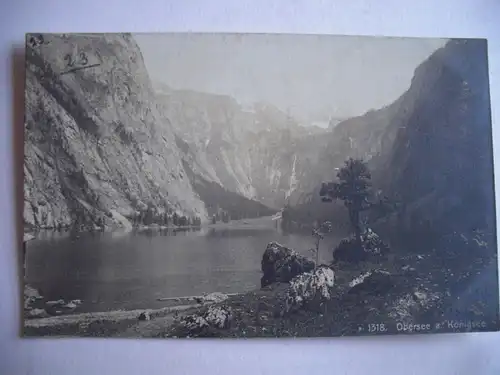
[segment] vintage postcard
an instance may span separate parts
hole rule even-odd
[[[26,36],[24,199],[24,245],[21,253],[24,265],[24,336],[72,336],[194,338],[309,337],[483,331],[498,331],[499,293],[487,41],[480,39],[439,39],[316,35],[193,33],[135,34],[32,34]]]

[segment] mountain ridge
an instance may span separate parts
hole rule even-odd
[[[186,150],[187,142],[181,142],[171,119],[164,111],[147,73],[140,49],[130,34],[43,34],[41,43],[27,43],[27,58],[24,181],[24,223],[27,228],[53,229],[77,225],[91,229],[105,222],[106,226],[130,228],[126,220],[134,223],[146,207],[153,208],[157,214],[169,213],[209,221],[211,215],[207,206],[237,199],[221,185],[204,159]],[[204,202],[189,176],[197,172],[201,179],[216,182],[210,189],[221,202]],[[243,199],[242,203],[250,212],[270,212],[258,202]],[[220,141],[228,143],[221,134]]]
[[[340,167],[336,154],[364,159],[372,172],[375,202],[383,198],[396,207],[390,214],[370,214],[373,226],[393,238],[417,233],[417,237],[430,236],[432,231],[443,232],[485,230],[493,233],[495,227],[492,140],[486,41],[482,40],[451,40],[417,67],[409,88],[394,102],[382,108],[340,123],[333,129],[327,151],[334,150],[330,159],[331,170],[324,173],[324,180],[329,181],[336,179],[334,167]],[[305,222],[333,219],[342,221],[346,213],[342,206],[321,203],[320,195],[316,192],[311,195],[310,201],[292,208],[293,220]],[[463,208],[468,206],[466,215]]]

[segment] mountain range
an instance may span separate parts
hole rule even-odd
[[[484,42],[480,40],[452,40],[432,55],[417,68],[410,88],[391,105],[347,120],[333,119],[329,127],[301,126],[297,120],[269,103],[242,105],[229,96],[175,89],[150,80],[138,45],[130,34],[47,35],[41,45],[27,45],[27,64],[24,180],[25,194],[24,220],[26,226],[44,228],[68,226],[77,221],[93,224],[105,213],[121,227],[145,205],[207,220],[220,210],[247,217],[269,215],[288,205],[295,207],[298,219],[312,220],[330,215],[333,206],[320,203],[318,192],[322,181],[334,179],[338,169],[348,157],[364,158],[370,166],[376,191],[400,202],[405,211],[382,219],[402,223],[411,216],[413,225],[431,218],[440,223],[457,211],[461,197],[479,213],[463,220],[465,226],[491,224],[493,193],[491,135],[487,68]],[[78,71],[66,64],[83,56],[86,60]]]

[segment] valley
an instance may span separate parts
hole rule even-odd
[[[491,121],[485,40],[451,39],[420,62],[406,91],[387,105],[346,118],[332,112],[328,118],[301,120],[269,101],[241,102],[234,96],[173,87],[152,78],[139,45],[132,34],[49,34],[39,42],[26,44],[26,98],[23,230],[34,235],[27,246],[25,280],[39,296],[25,295],[25,314],[33,320],[26,326],[35,334],[57,334],[56,326],[62,321],[70,334],[100,335],[99,319],[110,320],[112,335],[147,326],[148,335],[159,337],[177,336],[176,330],[137,322],[155,311],[170,326],[178,311],[163,301],[196,296],[198,317],[187,317],[183,329],[214,314],[208,305],[225,306],[212,301],[203,306],[205,296],[221,293],[240,318],[228,331],[225,326],[208,334],[232,337],[334,335],[355,334],[358,327],[353,324],[369,317],[381,322],[393,313],[393,322],[425,316],[435,318],[445,304],[467,307],[457,302],[462,291],[471,299],[475,293],[464,285],[481,276],[489,299],[497,305],[495,270],[490,266],[497,263]],[[316,287],[319,279],[326,285],[320,292],[330,302],[320,305],[335,315],[305,310],[300,292],[304,279]],[[374,278],[375,290],[366,300],[348,294],[364,283],[366,274]],[[47,317],[62,312],[53,306],[75,310],[81,304],[77,318]],[[285,317],[280,303],[288,307],[298,303],[298,314]],[[492,327],[499,312],[491,309],[486,310]],[[358,99],[350,87],[344,87],[353,103]],[[391,307],[384,302],[384,292],[390,299]],[[263,316],[255,312],[265,304]],[[193,305],[179,309],[193,311]]]

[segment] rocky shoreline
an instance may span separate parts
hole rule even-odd
[[[194,311],[198,308],[219,302],[229,297],[221,293],[211,293],[206,295],[163,299],[163,297],[157,300],[168,301],[165,308],[153,309],[117,310],[110,311],[79,313],[75,311],[81,303],[80,299],[66,303],[62,300],[54,301],[43,301],[43,297],[34,289],[27,285],[24,292],[25,300],[24,329],[24,336],[108,336],[120,333],[140,322],[162,319],[172,320],[174,316]]]

